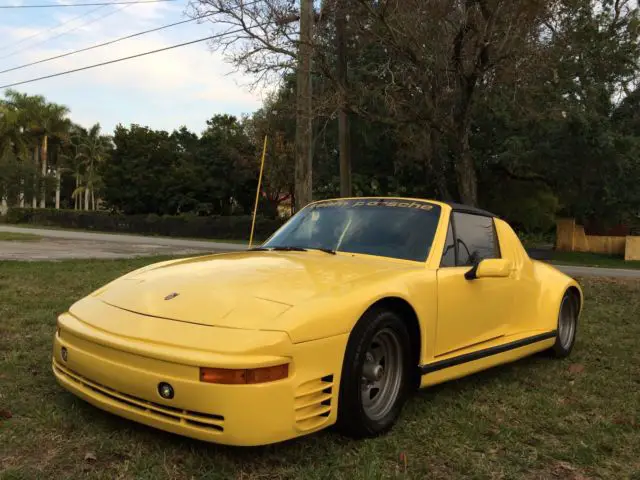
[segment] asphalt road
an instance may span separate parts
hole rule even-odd
[[[557,268],[567,274],[575,277],[586,276],[612,277],[621,278],[640,279],[640,270],[628,269],[605,268],[601,267],[572,266],[558,265],[553,265]]]
[[[43,242],[0,241],[0,259],[31,260],[55,260],[69,258],[123,258],[139,256],[182,254],[197,254],[209,252],[240,251],[248,247],[244,244],[145,236],[29,228],[0,225],[0,231],[31,234],[47,238],[51,241]],[[572,276],[594,276],[624,278],[640,278],[640,270],[554,265],[558,269]]]
[[[242,244],[234,243],[214,242],[203,240],[195,240],[161,237],[121,234],[48,229],[32,228],[28,228],[5,225],[0,225],[0,231],[18,233],[32,234],[44,237],[81,240],[111,243],[147,244],[154,245],[200,248],[210,250],[241,250],[245,248]]]
[[[246,245],[234,243],[227,243],[159,237],[154,237],[73,231],[28,228],[0,225],[0,232],[25,233],[45,237],[40,241],[0,241],[0,260],[37,260],[96,259],[130,258],[143,256],[166,255],[196,255],[215,252],[245,250]]]

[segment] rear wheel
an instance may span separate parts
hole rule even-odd
[[[558,358],[563,358],[568,356],[573,348],[575,342],[579,309],[579,305],[578,300],[574,294],[567,290],[564,295],[560,305],[558,317],[557,332],[556,341],[551,350],[554,356]]]
[[[389,310],[373,309],[364,315],[351,333],[347,347],[341,379],[338,418],[338,426],[343,433],[355,437],[365,437],[376,436],[389,430],[396,422],[409,391],[409,374],[411,366],[411,348],[408,331],[402,319],[395,313]]]

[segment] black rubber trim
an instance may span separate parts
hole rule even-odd
[[[488,211],[474,207],[462,204],[451,202],[444,202],[451,207],[453,211],[478,215],[487,217],[498,218],[497,215]]]
[[[508,351],[526,346],[542,341],[557,337],[557,330],[549,332],[518,340],[508,343],[492,347],[451,358],[425,365],[419,367],[420,373],[423,375],[447,368],[477,360]]]

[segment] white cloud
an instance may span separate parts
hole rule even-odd
[[[0,26],[0,38],[2,38],[2,42],[1,46],[3,51],[6,49],[11,51],[19,47],[12,48],[13,45],[25,39],[41,33],[41,28],[25,27],[12,27]]]
[[[102,120],[103,125],[110,129],[118,119],[126,124],[135,121],[164,129],[175,117],[175,128],[183,123],[199,131],[211,115],[225,111],[232,113],[249,112],[259,107],[261,100],[261,92],[250,92],[247,86],[251,80],[232,72],[233,68],[223,60],[219,53],[210,53],[206,42],[200,43],[55,78],[15,87],[23,91],[42,93],[51,101],[60,101],[62,97],[71,109],[73,121],[91,123]],[[50,43],[45,42],[28,49],[11,59],[12,64],[18,65],[65,53],[133,33],[184,19],[182,8],[168,2],[133,6],[94,23],[83,27]],[[0,85],[52,74],[160,48],[211,35],[211,25],[199,25],[194,22],[117,43],[35,66],[0,75]],[[39,31],[25,25],[3,25],[0,19],[0,30],[5,38],[23,38]],[[188,107],[188,111],[176,115],[181,103]],[[65,22],[74,16],[57,16]],[[19,47],[29,46],[31,42],[27,41]],[[33,40],[41,41],[47,37],[43,36]]]

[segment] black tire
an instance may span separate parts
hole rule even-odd
[[[390,430],[397,421],[411,388],[411,369],[418,366],[412,365],[411,344],[406,325],[395,312],[383,309],[373,308],[363,315],[351,333],[347,346],[343,365],[339,396],[337,428],[344,434],[354,438],[375,437]],[[363,392],[363,371],[368,352],[374,340],[382,335],[395,336],[400,349],[395,362],[402,370],[394,376],[400,387],[393,387],[392,392],[397,388],[397,394],[389,396],[381,418],[371,418],[363,404],[363,395],[371,395]],[[385,380],[380,379],[381,382],[390,383]]]
[[[551,347],[550,352],[554,358],[565,358],[569,356],[574,346],[577,332],[579,311],[579,300],[573,292],[566,291],[559,306],[558,317],[557,332],[555,344]]]

